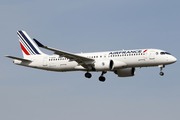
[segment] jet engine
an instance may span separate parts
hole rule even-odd
[[[111,70],[113,69],[113,61],[111,60],[105,60],[101,61],[96,61],[94,64],[94,66],[97,72],[98,71]]]
[[[104,61],[96,61],[94,64],[95,70],[98,71],[110,70],[114,70],[125,67],[126,65],[127,67],[127,64],[121,61],[106,60],[102,60]]]
[[[123,69],[120,69],[115,71],[115,74],[117,74],[119,78],[120,77],[130,77],[135,75],[135,68],[127,68]]]

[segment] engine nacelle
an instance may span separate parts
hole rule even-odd
[[[94,66],[97,71],[110,70],[116,70],[124,67],[128,65],[127,64],[121,61],[106,60],[102,60],[104,61],[96,61],[94,64]]]
[[[118,70],[122,68],[127,66],[127,64],[121,61],[114,60],[113,63],[113,70]]]
[[[115,71],[115,74],[117,74],[119,78],[120,77],[130,77],[135,75],[135,68],[127,68],[123,69],[120,69]]]
[[[112,60],[104,60],[102,61],[96,61],[94,64],[94,66],[97,72],[98,71],[111,70],[113,69],[113,65],[114,65]]]

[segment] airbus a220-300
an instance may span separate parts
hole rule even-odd
[[[85,73],[85,77],[90,79],[93,75],[89,72],[101,72],[101,74],[99,78],[100,81],[104,82],[105,80],[104,74],[108,71],[114,72],[114,73],[118,75],[118,77],[127,77],[134,76],[135,74],[135,68],[138,67],[147,67],[158,66],[160,69],[160,75],[162,76],[165,74],[161,71],[165,66],[176,62],[178,60],[168,52],[158,49],[145,49],[127,50],[109,51],[105,52],[101,52],[85,53],[75,54],[68,52],[45,46],[35,39],[32,40],[25,31],[17,31],[18,36],[23,55],[24,58],[15,57],[11,56],[5,56],[14,59],[13,63],[18,65],[45,70],[52,71],[60,72],[71,71],[86,71]],[[54,52],[54,54],[52,55],[48,55],[43,53],[39,48],[43,48]]]

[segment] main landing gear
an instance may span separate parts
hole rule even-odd
[[[165,66],[166,65],[160,65],[157,67],[160,67],[160,73],[159,73],[162,77],[164,75],[164,71],[163,73],[162,70]]]
[[[99,81],[104,82],[106,78],[103,76],[106,72],[107,74],[107,71],[102,71],[102,73],[100,77],[99,76]],[[91,73],[87,72],[86,74],[85,72],[85,77],[87,78],[91,78],[92,77]]]
[[[100,77],[99,76],[99,81],[104,82],[106,78],[104,76],[102,76],[108,72],[106,71],[102,71],[102,73]]]
[[[86,73],[85,74],[86,79],[87,78],[91,78],[92,76],[92,74],[88,72]]]

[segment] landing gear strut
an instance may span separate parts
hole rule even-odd
[[[85,77],[87,78],[91,78],[92,77],[91,73],[87,72],[86,74],[85,72]]]
[[[102,71],[102,73],[100,77],[99,76],[99,81],[104,82],[106,78],[103,76],[106,72],[107,74],[107,71]]]
[[[164,74],[164,72],[162,72],[162,69],[166,66],[162,65],[157,66],[160,67],[160,73],[159,73],[162,77]]]

